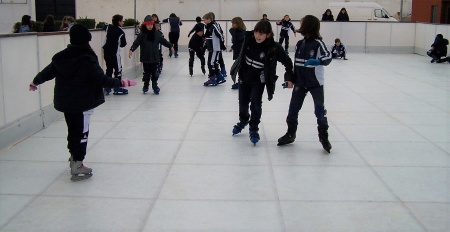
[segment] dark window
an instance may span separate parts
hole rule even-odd
[[[438,6],[436,5],[432,5],[431,8],[431,17],[430,22],[433,23],[437,23],[437,14]]]
[[[50,14],[54,16],[56,21],[57,20],[62,20],[64,16],[68,15],[74,17],[76,20],[75,9],[75,0],[37,0],[35,1],[36,11],[36,20],[39,21],[44,21],[46,16]]]

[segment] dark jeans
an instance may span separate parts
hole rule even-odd
[[[90,115],[94,111],[90,110],[85,112],[64,112],[64,115],[68,130],[68,134],[67,138],[68,144],[67,148],[72,156],[74,161],[83,161],[86,155],[89,132]]]
[[[158,63],[143,63],[143,71],[144,69],[143,78],[144,86],[148,87],[150,79],[151,79],[152,83],[157,84],[158,78],[159,78],[159,74],[157,71]]]
[[[262,98],[265,86],[265,83],[256,83],[252,84],[242,83],[239,86],[239,120],[244,123],[249,122],[250,128],[252,130],[258,130],[258,125],[259,125],[262,113]],[[249,103],[250,107],[251,114],[250,116],[249,109]]]
[[[193,67],[194,63],[195,55],[199,58],[202,66],[206,65],[205,64],[205,61],[204,52],[200,51],[197,51],[197,52],[191,49],[189,49],[189,56],[190,54],[189,63],[189,67]]]
[[[324,106],[324,91],[323,86],[311,88],[299,88],[294,85],[294,89],[292,93],[289,109],[288,115],[286,121],[288,126],[288,130],[294,132],[296,131],[298,123],[298,118],[299,112],[302,107],[305,98],[308,92],[310,92],[313,98],[318,127],[320,129],[328,129],[328,124],[326,114],[326,110]]]
[[[285,44],[285,50],[288,50],[289,46],[289,35],[283,34],[285,33],[280,33],[279,44],[282,45],[284,40],[286,41]]]
[[[169,32],[169,42],[174,45],[174,50],[177,54],[178,50],[178,41],[180,36],[180,32]]]

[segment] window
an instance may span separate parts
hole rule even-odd
[[[431,17],[430,22],[433,23],[437,23],[437,14],[438,6],[436,5],[432,5],[431,8]]]

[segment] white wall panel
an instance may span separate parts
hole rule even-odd
[[[391,46],[409,46],[414,47],[415,39],[415,33],[416,35],[415,28],[415,24],[413,23],[396,23],[394,24],[390,24],[392,25],[391,34],[392,34],[391,39]]]
[[[366,23],[360,22],[339,22],[341,25],[341,36],[340,38],[343,43],[348,45],[357,46],[365,46],[366,42],[366,37],[365,33],[366,27]]]
[[[391,23],[367,23],[367,38],[366,45],[369,46],[390,46],[391,36]]]
[[[4,98],[5,120],[6,124],[23,117],[26,115],[36,111],[40,109],[39,98],[39,94],[36,92],[32,92],[28,91],[28,87],[33,78],[36,74],[38,70],[37,44],[36,35],[29,36],[21,36],[2,38],[1,48],[3,81],[4,89]]]

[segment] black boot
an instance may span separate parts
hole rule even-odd
[[[319,140],[324,148],[329,154],[332,147],[328,139],[328,134],[327,129],[324,129],[318,128],[318,133],[319,131],[318,137],[319,135]]]
[[[193,72],[193,67],[189,67],[189,73],[192,78]]]
[[[288,130],[288,132],[283,136],[278,139],[278,143],[277,146],[280,146],[292,143],[295,141],[296,136],[296,132]]]

